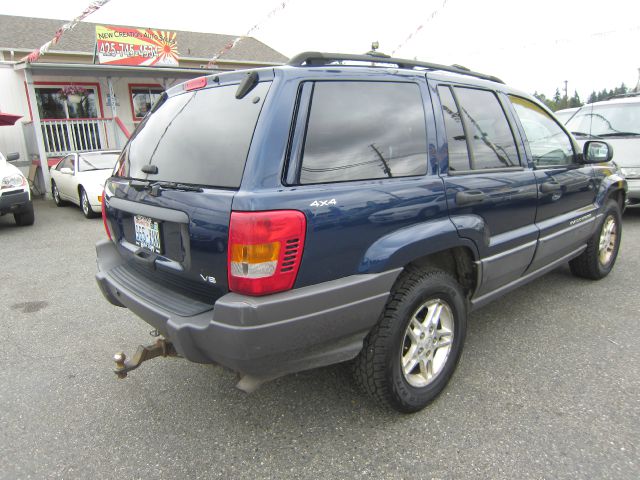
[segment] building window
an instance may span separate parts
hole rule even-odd
[[[159,86],[130,85],[131,102],[134,122],[142,120],[147,113],[151,110],[151,108],[161,96],[163,89]]]
[[[38,108],[41,119],[98,118],[95,87],[82,86],[85,94],[70,96],[66,98],[62,92],[64,85],[60,86],[53,86],[35,87],[35,91]]]

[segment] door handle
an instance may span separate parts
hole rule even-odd
[[[540,187],[540,191],[543,193],[552,193],[557,192],[561,190],[562,186],[561,184],[555,181],[549,181],[547,182],[543,182]]]
[[[482,203],[487,197],[483,191],[477,190],[467,190],[469,191],[457,192],[455,197],[457,205],[470,205]]]

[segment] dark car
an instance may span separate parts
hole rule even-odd
[[[112,304],[129,308],[163,336],[155,345],[141,350],[132,363],[119,353],[116,371],[121,377],[150,357],[176,353],[194,362],[220,364],[241,374],[240,387],[247,390],[279,375],[351,360],[357,380],[373,396],[403,413],[419,410],[436,397],[452,375],[464,345],[467,313],[569,261],[573,273],[593,280],[606,276],[614,266],[621,238],[621,215],[626,193],[626,181],[610,163],[611,151],[605,142],[589,141],[582,151],[567,130],[536,99],[504,85],[499,79],[460,68],[379,56],[307,53],[294,57],[287,66],[211,75],[191,80],[166,92],[126,145],[103,195],[103,218],[109,238],[97,244],[99,287]]]

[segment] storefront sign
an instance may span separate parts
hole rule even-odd
[[[137,28],[131,28],[96,25],[96,41],[97,57],[100,64],[142,66],[178,66],[178,55],[176,37],[176,32]]]

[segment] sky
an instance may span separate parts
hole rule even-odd
[[[538,92],[551,96],[567,82],[570,97],[576,90],[584,102],[593,90],[611,89],[623,83],[633,88],[638,81],[640,62],[640,0],[581,1],[543,0],[484,0],[395,0],[386,2],[353,0],[245,0],[234,2],[187,0],[172,2],[144,0],[111,0],[98,11],[86,18],[88,22],[237,35],[245,35],[255,24],[260,27],[250,35],[289,57],[306,50],[347,53],[363,53],[369,50],[373,41],[379,41],[379,51],[399,57],[446,64],[456,64],[501,78],[509,85],[529,93]],[[4,0],[0,13],[69,20],[79,15],[91,0],[22,0],[13,3]]]

